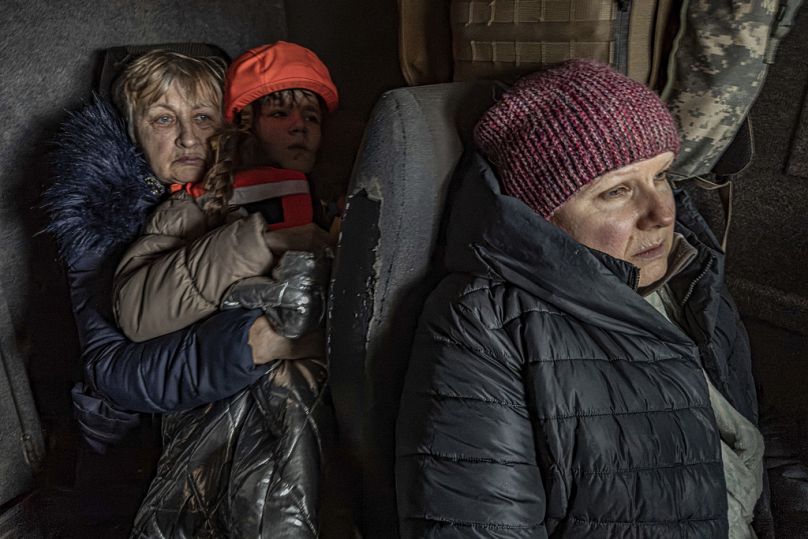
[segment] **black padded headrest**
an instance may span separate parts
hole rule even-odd
[[[165,44],[141,45],[132,45],[109,48],[103,51],[98,75],[95,86],[95,91],[103,97],[110,98],[114,81],[128,64],[141,55],[153,50],[162,49],[195,57],[215,56],[223,59],[227,63],[231,62],[229,56],[221,49],[215,45],[200,43],[169,43]]]

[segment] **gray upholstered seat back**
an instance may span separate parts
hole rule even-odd
[[[331,382],[343,447],[347,448],[355,465],[357,496],[362,501],[360,525],[367,537],[396,537],[397,531],[393,477],[395,419],[414,330],[423,302],[436,280],[431,261],[435,249],[449,182],[475,121],[492,101],[492,86],[488,83],[456,83],[400,89],[388,92],[380,100],[372,114],[354,168],[333,282],[329,334]]]

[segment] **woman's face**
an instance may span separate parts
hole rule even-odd
[[[147,108],[138,110],[134,116],[136,138],[144,153],[148,163],[159,180],[166,184],[194,182],[202,178],[206,170],[209,151],[208,139],[221,125],[220,105],[213,99],[200,95],[197,101],[192,102],[187,99],[184,91],[176,84],[172,84],[161,97]]]
[[[664,173],[671,163],[674,157],[672,152],[666,152],[653,157],[606,173],[584,187],[554,213],[550,221],[564,230],[580,243],[636,265],[640,271],[639,287],[647,286],[661,279],[667,271],[668,256],[672,248],[675,217],[675,205],[672,191]]]
[[[283,93],[280,99],[267,99],[256,106],[254,125],[254,130],[265,156],[269,161],[282,168],[308,173],[313,169],[321,140],[321,132],[322,112],[316,96],[307,92],[296,91]]]

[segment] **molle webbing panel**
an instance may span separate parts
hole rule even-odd
[[[549,64],[573,58],[591,58],[610,63],[636,80],[647,82],[652,54],[652,38],[657,9],[657,1],[638,2],[606,0],[452,0],[450,13],[454,58],[454,79],[460,81],[489,78],[510,80]]]

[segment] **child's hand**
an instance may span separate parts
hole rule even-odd
[[[241,307],[262,309],[276,331],[288,338],[298,338],[320,327],[325,316],[325,299],[327,283],[330,270],[330,260],[322,256],[317,256],[309,252],[290,251],[285,254],[273,272],[273,278],[263,277],[254,277],[241,280],[230,287],[221,303],[221,309]]]
[[[288,251],[315,251],[332,252],[336,245],[336,237],[330,234],[313,223],[295,227],[272,231],[265,232],[264,236],[268,247],[274,253],[282,253]]]

